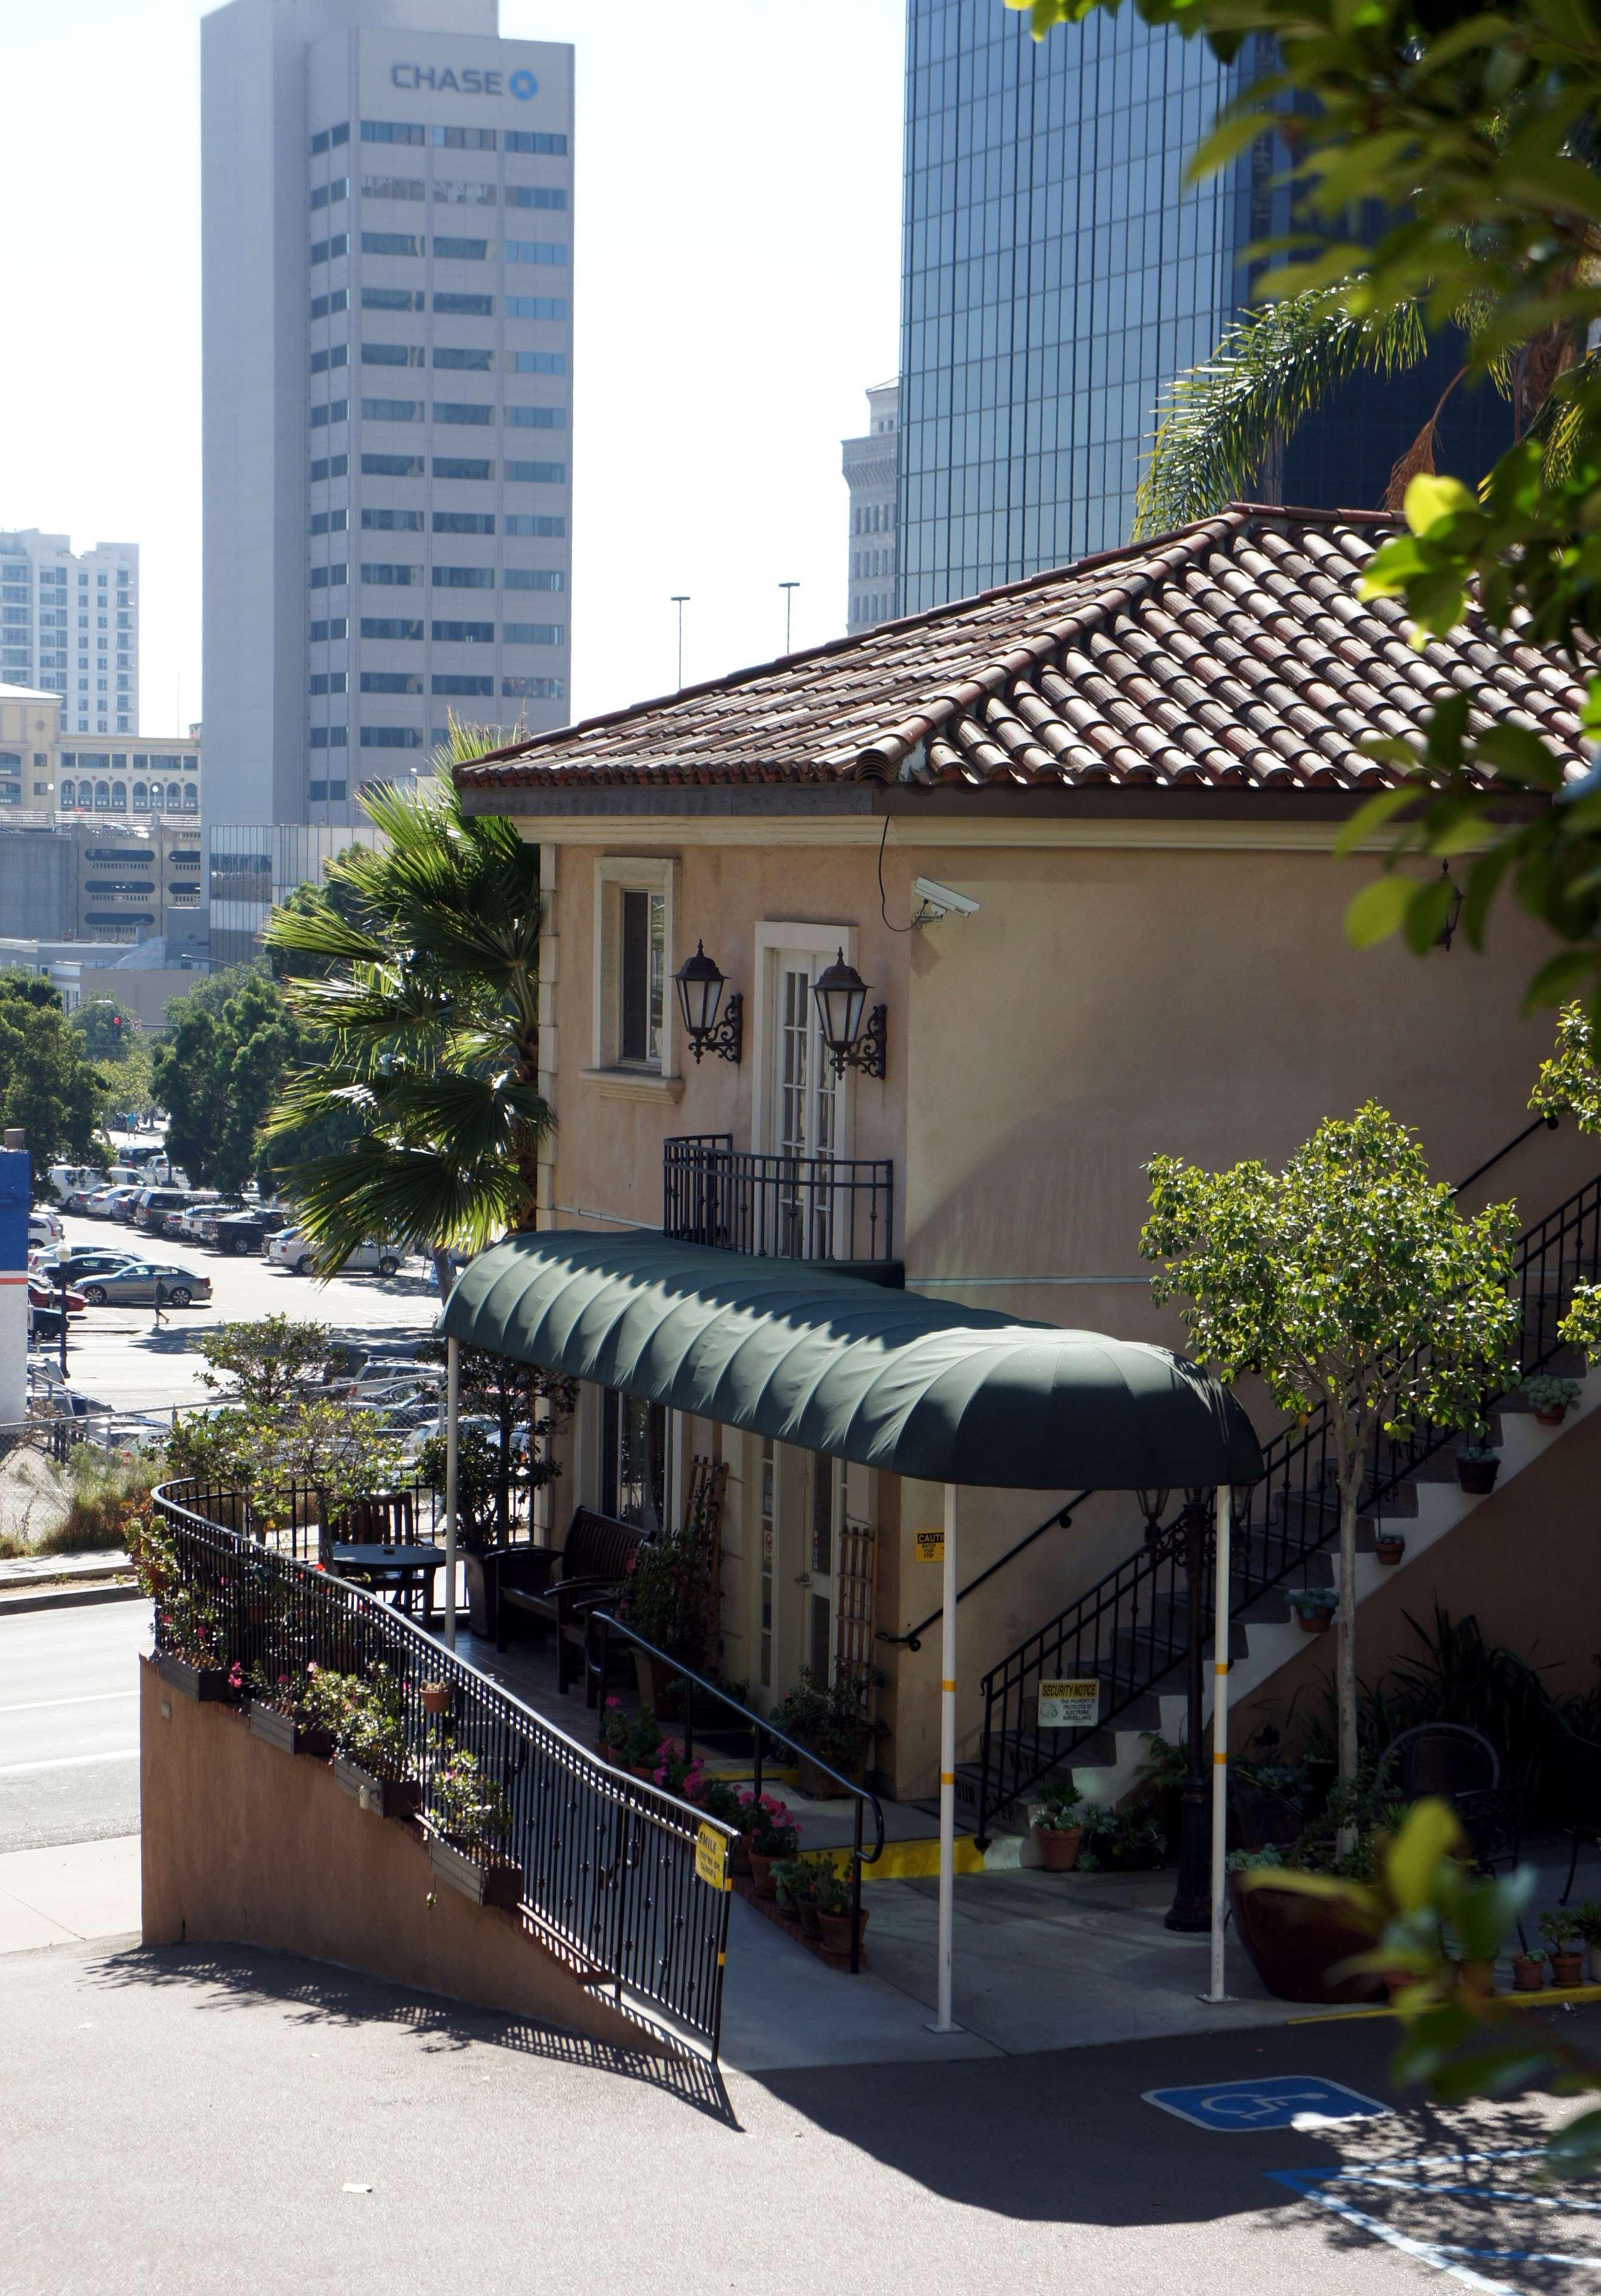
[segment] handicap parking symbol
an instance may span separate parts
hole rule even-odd
[[[1144,2100],[1202,2128],[1222,2133],[1257,2133],[1372,2118],[1386,2114],[1390,2108],[1339,2083],[1316,2076],[1289,2075],[1159,2089],[1144,2093]]]

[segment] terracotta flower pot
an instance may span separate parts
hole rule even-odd
[[[1405,1552],[1405,1541],[1403,1538],[1388,1538],[1382,1537],[1375,1538],[1374,1551],[1376,1562],[1383,1567],[1394,1567],[1402,1561]]]
[[[826,1951],[835,1955],[848,1956],[851,1950],[852,1920],[850,1914],[840,1915],[819,1911],[818,1917],[821,1940]],[[860,1913],[858,1936],[866,1930],[869,1918],[868,1910],[864,1907]]]
[[[809,1938],[821,1939],[820,1916],[816,1904],[810,1898],[800,1898],[796,1909],[803,1934]]]
[[[1032,1829],[1043,1869],[1054,1873],[1063,1873],[1072,1870],[1079,1854],[1082,1828],[1075,1827],[1064,1830],[1037,1825]]]
[[[1457,1464],[1459,1486],[1466,1495],[1487,1496],[1494,1488],[1500,1463],[1499,1457],[1471,1458],[1458,1455]]]
[[[1543,1990],[1545,1983],[1545,1964],[1543,1959],[1519,1955],[1513,1957],[1512,1967],[1515,1991],[1523,1993]]]
[[[439,1682],[427,1682],[422,1686],[421,1700],[424,1712],[431,1716],[440,1716],[449,1713],[452,1704],[452,1692],[449,1684]]]
[[[1564,1422],[1568,1406],[1564,1406],[1537,1409],[1534,1415],[1538,1423],[1548,1426],[1559,1426]]]
[[[1302,1633],[1318,1634],[1327,1631],[1333,1621],[1334,1611],[1332,1607],[1320,1606],[1317,1608],[1297,1608],[1295,1614]]]
[[[1550,1956],[1553,1985],[1564,1988],[1576,1987],[1584,1981],[1584,1955],[1581,1949],[1575,1948],[1571,1950],[1554,1950]]]
[[[1366,1972],[1333,1979],[1329,1973],[1354,1956],[1373,1949],[1375,1931],[1342,1907],[1263,1881],[1244,1886],[1249,1876],[1230,1875],[1228,1885],[1238,1938],[1267,1989],[1279,1998],[1331,2005],[1383,1998],[1387,1988],[1383,1978]]]
[[[751,1847],[748,1851],[750,1871],[757,1897],[771,1901],[776,1898],[776,1886],[772,1877],[772,1867],[777,1861],[776,1857],[764,1855]]]
[[[1487,1999],[1495,1992],[1495,1965],[1492,1961],[1478,1960],[1457,1960],[1455,1964],[1459,1987],[1464,1993],[1475,1998]]]

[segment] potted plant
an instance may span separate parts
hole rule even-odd
[[[780,1906],[798,1922],[804,1936],[817,1939],[821,1937],[817,1891],[826,1875],[833,1872],[832,1861],[825,1857],[809,1856],[781,1859],[773,1869]]]
[[[811,1798],[830,1798],[839,1792],[833,1781],[815,1766],[821,1762],[855,1785],[864,1784],[867,1751],[884,1728],[869,1718],[866,1709],[871,1689],[879,1677],[841,1668],[831,1685],[821,1681],[809,1668],[802,1667],[796,1685],[773,1710],[769,1718],[775,1728],[810,1751],[816,1760],[801,1758],[799,1789]]]
[[[1272,1847],[1257,1852],[1236,1852],[1227,1858],[1228,1887],[1237,1937],[1266,1988],[1278,1998],[1330,2005],[1354,2004],[1384,1997],[1390,1988],[1384,1976],[1367,1970],[1334,1973],[1358,1956],[1370,1955],[1380,1933],[1378,1917],[1361,1919],[1347,1904],[1308,1893],[1301,1874],[1285,1869],[1283,1853]]]
[[[336,1744],[334,1767],[336,1781],[367,1810],[392,1818],[415,1816],[421,1808],[421,1783],[415,1774],[413,1752],[406,1730],[400,1684],[388,1665],[379,1664],[365,1682],[358,1683],[348,1702]]]
[[[1078,1816],[1082,1834],[1074,1869],[1080,1874],[1144,1871],[1162,1866],[1167,1855],[1166,1836],[1149,1803],[1121,1809],[1085,1802]]]
[[[1576,1380],[1547,1374],[1537,1374],[1523,1382],[1523,1392],[1539,1423],[1549,1426],[1560,1425],[1579,1398],[1581,1384]]]
[[[663,1734],[656,1715],[648,1706],[641,1706],[628,1725],[621,1742],[621,1765],[636,1777],[645,1782],[653,1782]]]
[[[1590,1898],[1580,1903],[1574,1915],[1578,1937],[1587,1950],[1587,1979],[1590,1984],[1601,1984],[1601,1901]]]
[[[1398,1531],[1386,1528],[1382,1528],[1375,1533],[1374,1552],[1377,1562],[1383,1567],[1395,1567],[1403,1560],[1406,1545],[1404,1535]]]
[[[440,1681],[424,1681],[421,1690],[421,1702],[424,1713],[431,1717],[439,1717],[450,1713],[453,1703],[453,1692],[450,1684]]]
[[[1043,1869],[1062,1874],[1072,1869],[1079,1853],[1082,1833],[1080,1806],[1083,1798],[1071,1780],[1048,1782],[1042,1789],[1040,1800],[1031,1813],[1031,1828]]]
[[[1493,1489],[1498,1472],[1500,1456],[1498,1447],[1491,1441],[1489,1428],[1482,1423],[1469,1432],[1469,1439],[1459,1446],[1457,1456],[1457,1478],[1460,1488],[1467,1495],[1486,1496]]]
[[[482,1775],[475,1755],[454,1746],[433,1774],[430,1792],[431,1815],[438,1830],[429,1835],[430,1866],[445,1880],[477,1903],[514,1912],[522,1897],[523,1869],[500,1857],[497,1847],[509,1824],[509,1809],[502,1788]]]
[[[1548,1948],[1553,1983],[1557,1988],[1572,1988],[1583,1982],[1584,1956],[1580,1948],[1580,1928],[1577,1912],[1559,1908],[1540,1915],[1539,1928]]]
[[[1544,1988],[1547,1956],[1542,1950],[1519,1952],[1512,1957],[1514,1990],[1517,1992],[1531,1992]]]
[[[831,1868],[819,1872],[813,1889],[812,1898],[819,1925],[820,1940],[826,1953],[847,1957],[852,1949],[853,1936],[858,1939],[870,1917],[865,1906],[856,1917],[858,1924],[853,1934],[854,1887],[851,1874]]]
[[[800,1848],[800,1834],[784,1804],[768,1796],[745,1792],[740,1799],[740,1821],[756,1896],[771,1900],[776,1894],[772,1871],[776,1861],[795,1857]]]
[[[602,1712],[599,1736],[600,1751],[613,1767],[624,1768],[628,1767],[624,1752],[629,1731],[629,1718],[618,1697],[612,1694],[606,1699]]]
[[[257,1665],[248,1677],[251,1692],[249,1717],[251,1732],[289,1752],[325,1759],[334,1752],[338,1733],[353,1691],[360,1688],[358,1678],[309,1662],[299,1680],[280,1673],[269,1685],[264,1669]]]
[[[1287,1597],[1289,1606],[1295,1615],[1303,1632],[1310,1634],[1326,1631],[1334,1619],[1337,1599],[1335,1590],[1331,1587],[1307,1587],[1293,1590]]]

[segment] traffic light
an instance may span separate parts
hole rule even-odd
[[[111,1020],[111,1030],[114,1040],[120,1040],[124,1031],[124,1017],[119,1013],[113,1013]]]

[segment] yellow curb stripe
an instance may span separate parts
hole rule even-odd
[[[1601,1985],[1588,1985],[1572,1988],[1545,1988],[1537,1992],[1520,1993],[1498,1991],[1491,1997],[1499,2007],[1523,2009],[1601,2001]],[[1398,2013],[1391,2005],[1323,2012],[1286,2019],[1286,2023],[1298,2026],[1338,2021],[1356,2021],[1394,2017]]]

